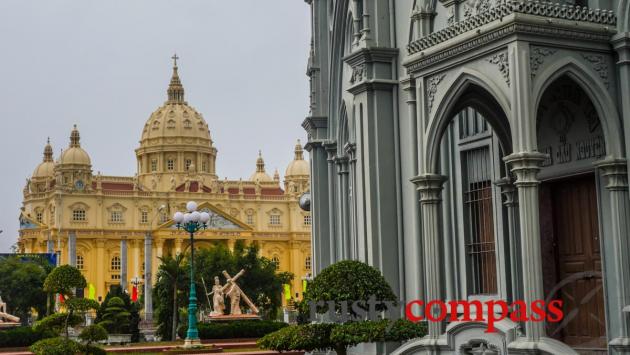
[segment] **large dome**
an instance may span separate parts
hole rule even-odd
[[[75,125],[71,134],[70,141],[70,146],[61,153],[59,160],[59,164],[64,165],[91,165],[91,160],[88,154],[80,145],[80,135],[76,125]]]
[[[207,124],[200,113],[198,112],[184,100],[184,89],[179,78],[177,65],[175,64],[169,87],[167,91],[168,95],[168,100],[151,115],[145,124],[140,142],[141,147],[159,145],[177,145],[182,144],[191,145],[201,145],[207,147],[211,146],[211,139]]]
[[[310,167],[308,162],[303,159],[303,149],[299,140],[298,141],[295,147],[295,152],[294,161],[290,162],[287,168],[285,173],[285,177],[300,176],[310,176]]]

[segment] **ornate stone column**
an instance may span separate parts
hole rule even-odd
[[[521,267],[522,263],[519,233],[518,200],[518,192],[510,177],[505,177],[495,182],[495,185],[499,187],[503,196],[503,203],[507,210],[508,227],[507,225],[510,257],[511,296],[511,300],[518,300],[522,299],[522,271]]]
[[[612,307],[608,314],[613,317],[619,318],[611,322],[615,329],[608,329],[611,340],[610,345],[620,354],[630,354],[630,313],[622,311],[624,307],[630,306],[630,244],[629,240],[630,230],[630,198],[628,188],[627,163],[626,159],[609,158],[596,163],[606,183],[605,188],[609,191],[610,200],[612,243],[614,250],[614,255],[608,256],[613,258],[614,270],[608,270],[608,273],[612,272],[616,279],[617,283],[608,287],[608,293],[609,307]]]
[[[447,180],[446,176],[434,174],[427,174],[415,177],[411,180],[417,187],[417,189],[420,193],[420,198],[422,225],[422,236],[425,265],[426,298],[425,302],[442,299],[443,279],[443,275],[441,275],[442,252],[440,249],[440,245],[443,235],[441,227],[441,209],[443,185]],[[444,321],[440,322],[430,322],[428,324],[428,333],[427,337],[431,339],[437,339],[444,332]],[[425,309],[425,313],[436,311],[434,310]]]
[[[97,292],[97,299],[99,302],[102,301],[103,294],[105,283],[105,272],[108,267],[98,267],[97,270],[96,284]],[[103,266],[105,265],[104,256],[106,239],[99,239],[96,241],[97,253],[97,264],[95,265]]]
[[[534,301],[544,299],[542,264],[540,237],[539,210],[539,181],[536,177],[541,165],[547,155],[536,152],[523,152],[511,154],[503,159],[510,165],[512,171],[516,176],[515,184],[518,190],[519,211],[521,246],[521,257],[524,262],[523,267],[523,299],[527,305],[531,305]],[[537,342],[545,336],[545,322],[525,322],[526,337],[527,341]],[[532,316],[531,306],[527,308],[528,319]]]
[[[150,231],[146,232],[144,242],[144,260],[145,264],[144,287],[144,309],[145,321],[150,322],[152,321],[152,312],[153,308],[152,301],[152,286],[153,264],[152,252],[153,244],[153,239]]]
[[[339,192],[338,200],[340,209],[339,213],[341,217],[340,219],[339,230],[340,245],[342,246],[342,250],[340,251],[341,259],[347,259],[351,258],[350,247],[350,238],[349,225],[350,225],[348,193],[348,178],[349,174],[348,165],[348,158],[344,156],[337,156],[335,160],[337,165],[337,169]]]
[[[68,265],[75,266],[76,266],[76,232],[74,231],[70,231],[68,235]]]
[[[331,239],[331,245],[330,254],[332,258],[331,263],[334,263],[342,259],[342,254],[341,239],[338,233],[338,224],[339,220],[336,206],[338,185],[336,182],[336,170],[335,159],[337,148],[336,143],[330,141],[323,144],[327,153],[328,171],[328,201],[330,201],[327,212],[329,217],[328,232]]]
[[[127,241],[126,237],[122,237],[120,244],[120,257],[121,261],[120,280],[120,285],[123,291],[127,290],[128,264],[128,250]]]

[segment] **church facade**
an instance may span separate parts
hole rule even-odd
[[[362,260],[380,269],[401,300],[523,301],[527,306],[537,301],[562,300],[564,317],[560,323],[505,319],[494,333],[487,333],[487,321],[430,321],[427,336],[394,348],[363,349],[359,353],[416,354],[630,354],[630,216],[627,172],[630,147],[630,0],[565,0],[543,1],[505,0],[305,0],[312,10],[312,41],[307,74],[311,83],[310,114],[303,123],[309,138],[307,145],[311,158],[314,273],[343,258]]]
[[[132,284],[145,288],[145,318],[150,320],[152,310],[150,292],[159,264],[159,257],[186,252],[190,236],[174,227],[171,218],[175,211],[185,211],[186,202],[193,200],[199,204],[199,210],[208,212],[211,216],[208,228],[195,234],[195,248],[202,248],[221,242],[232,248],[237,240],[259,244],[261,255],[277,263],[278,270],[292,272],[295,276],[291,289],[292,296],[302,293],[302,280],[311,274],[311,215],[298,207],[299,197],[309,189],[309,163],[305,160],[299,140],[292,153],[295,159],[287,167],[282,186],[278,170],[273,177],[266,172],[264,160],[259,151],[254,172],[247,180],[220,180],[215,170],[217,152],[204,117],[184,100],[184,89],[179,78],[176,61],[166,102],[152,113],[144,127],[137,152],[137,174],[132,177],[108,176],[93,172],[90,156],[81,146],[79,130],[75,127],[71,133],[69,145],[55,161],[50,143],[45,146],[43,162],[37,167],[25,186],[18,244],[21,253],[59,253],[60,263],[77,266],[95,290],[96,300],[104,299],[110,285],[120,284],[131,293]]]

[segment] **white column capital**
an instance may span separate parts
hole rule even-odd
[[[606,189],[611,191],[624,190],[628,190],[627,165],[627,160],[620,158],[613,158],[611,157],[595,163],[602,175],[602,176],[606,178]]]
[[[494,184],[499,187],[503,196],[503,204],[507,207],[513,207],[518,205],[518,195],[516,187],[512,178],[508,177],[504,177],[500,179],[495,181]]]
[[[547,159],[548,155],[537,152],[520,152],[518,153],[514,153],[503,158],[504,161],[511,166],[511,171],[515,174],[517,179],[514,183],[517,187],[523,186],[539,185],[539,182],[536,176],[540,169],[543,162]]]
[[[448,180],[447,176],[436,174],[423,174],[425,175],[420,175],[413,178],[411,180],[416,186],[418,191],[420,192],[420,202],[424,204],[435,203],[439,203],[442,201],[441,192],[442,192],[444,183]]]

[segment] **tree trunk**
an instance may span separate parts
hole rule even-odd
[[[178,306],[177,297],[177,290],[176,281],[173,286],[173,311],[172,328],[171,335],[172,339],[170,340],[175,341],[176,339],[177,331],[178,313],[178,309],[177,304]]]
[[[341,347],[341,346],[337,348],[336,347],[335,351],[337,355],[345,355],[347,354],[347,350],[346,347]]]
[[[68,315],[66,316],[65,323],[65,335],[66,339],[69,339],[68,322],[72,315],[72,311],[68,311]]]

